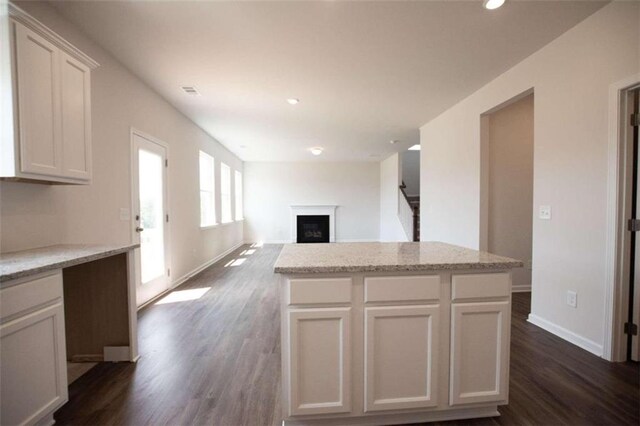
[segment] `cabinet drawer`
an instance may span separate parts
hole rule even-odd
[[[510,273],[488,273],[484,274],[476,274],[452,275],[452,300],[456,300],[478,298],[507,297],[510,293],[511,282]]]
[[[409,276],[369,277],[365,278],[365,302],[415,301],[436,300],[440,297],[440,275],[432,275],[430,276]]]
[[[316,279],[289,279],[289,305],[296,304],[315,304],[338,303],[351,303],[351,292],[352,282],[351,278],[320,278]]]
[[[0,302],[1,316],[3,319],[63,297],[62,276],[61,271],[56,272],[0,290]]]

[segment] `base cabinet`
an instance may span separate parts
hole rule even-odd
[[[34,424],[50,415],[60,406],[68,400],[65,339],[64,316],[62,297],[62,278],[60,273],[4,289],[0,291],[3,318],[0,327],[0,387],[1,393],[0,424],[5,425]],[[41,286],[49,286],[44,292]]]
[[[450,405],[507,401],[507,395],[509,371],[509,345],[510,305],[508,301],[501,302],[473,303],[454,303],[451,308],[452,316],[451,338]]]
[[[457,272],[441,271],[429,274],[388,275],[348,274],[282,277],[282,343],[284,425],[323,425],[402,424],[496,416],[498,405],[506,404],[508,398],[511,292],[511,278],[508,272],[463,271]]]
[[[437,352],[439,345],[439,305],[428,306],[398,306],[365,308],[365,412],[431,407],[437,405],[437,373],[438,369]]]
[[[351,308],[314,308],[310,309],[293,309],[288,312],[290,368],[289,373],[290,402],[289,415],[297,415],[337,413],[349,412],[351,408],[351,376],[350,372],[351,358],[350,320]]]

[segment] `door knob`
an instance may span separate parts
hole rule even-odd
[[[139,233],[145,230],[143,229],[145,228],[140,227],[136,227],[135,230],[135,231]]]

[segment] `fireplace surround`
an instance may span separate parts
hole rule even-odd
[[[328,242],[336,242],[335,229],[335,214],[337,206],[335,205],[291,205],[291,237],[290,241],[293,243],[299,242],[298,233],[298,216],[328,216]]]

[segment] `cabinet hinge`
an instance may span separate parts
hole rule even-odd
[[[638,327],[636,324],[627,322],[627,323],[624,324],[624,334],[628,334],[633,336],[638,335]]]
[[[640,126],[640,113],[632,113],[630,117],[630,124],[632,127],[636,127]]]
[[[628,231],[635,232],[636,232],[640,231],[640,220],[638,219],[630,219],[629,218],[627,227]]]

